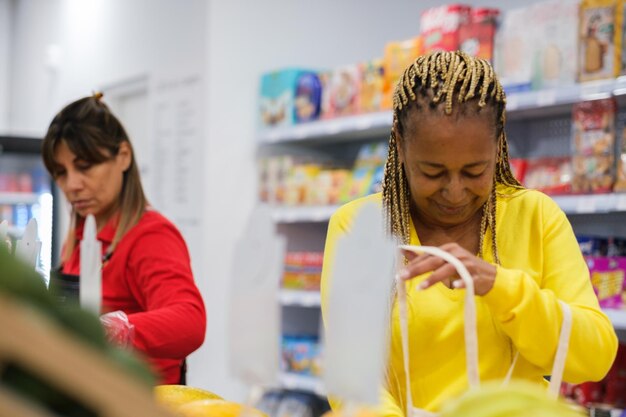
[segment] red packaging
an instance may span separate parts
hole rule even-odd
[[[594,100],[577,103],[573,106],[572,115],[573,151],[575,155],[605,155],[613,153],[615,141],[615,125],[616,103],[614,98],[606,98],[608,99]]]
[[[592,403],[597,403],[601,401],[603,396],[603,390],[604,386],[603,382],[585,382],[574,387],[574,398],[578,404],[585,406]]]
[[[605,392],[603,402],[617,408],[626,408],[626,346],[620,343],[616,358],[610,370],[605,379]]]
[[[459,28],[459,35],[460,49],[470,55],[493,62],[494,40],[497,24],[497,19],[500,13],[499,9],[491,8],[477,8],[472,10],[469,23]]]
[[[528,188],[532,188],[553,195],[571,193],[572,169],[571,157],[557,157],[555,158],[544,158],[529,160],[527,166],[524,181],[524,185]]]
[[[422,13],[420,20],[420,33],[423,37],[424,47],[424,53],[440,50],[447,51],[459,50],[460,46],[460,28],[469,23],[471,7],[467,5],[459,4],[454,4],[435,7],[428,9]]]
[[[527,161],[524,159],[518,158],[509,159],[510,168],[515,178],[522,184],[525,180],[525,176],[527,165]]]

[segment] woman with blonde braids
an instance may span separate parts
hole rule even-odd
[[[573,317],[573,325],[563,380],[573,383],[601,379],[608,371],[616,354],[617,340],[612,324],[600,309],[589,279],[589,274],[572,229],[564,213],[550,198],[537,191],[523,188],[510,171],[505,130],[505,94],[489,62],[458,52],[437,52],[419,58],[406,69],[395,90],[392,128],[382,193],[356,200],[340,208],[331,218],[327,236],[322,283],[324,300],[336,239],[349,232],[351,220],[362,205],[372,201],[382,204],[390,233],[402,244],[437,246],[460,259],[472,275],[476,293],[480,377],[482,381],[503,380],[517,355],[512,377],[543,383],[545,375],[550,375],[558,341],[562,316],[559,300],[569,304]],[[407,298],[410,369],[404,369],[397,306],[392,312],[387,380],[381,407],[382,415],[401,416],[406,414],[405,376],[409,373],[413,403],[418,408],[436,412],[449,399],[459,395],[468,388],[463,331],[463,289],[454,269],[439,259],[425,254],[416,256],[406,252],[406,267],[400,274],[407,282]]]

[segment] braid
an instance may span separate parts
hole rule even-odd
[[[410,243],[410,203],[408,182],[397,152],[397,135],[402,134],[400,121],[406,114],[411,106],[421,109],[420,105],[426,101],[432,109],[442,102],[445,115],[451,115],[455,101],[461,106],[473,99],[477,102],[479,110],[489,106],[496,112],[497,154],[493,189],[488,200],[483,207],[480,227],[479,248],[482,257],[484,238],[489,230],[491,236],[493,256],[495,263],[500,263],[496,242],[496,188],[498,184],[516,188],[523,187],[511,172],[506,134],[504,130],[506,96],[491,66],[486,60],[472,57],[465,53],[457,52],[437,52],[418,57],[404,72],[397,85],[393,97],[393,127],[389,141],[389,151],[383,181],[383,202],[388,232],[404,243]]]

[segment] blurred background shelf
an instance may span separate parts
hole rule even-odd
[[[332,205],[330,206],[275,206],[272,210],[272,214],[273,218],[276,223],[286,223],[309,222],[321,222],[328,221],[332,215],[340,206],[338,205]]]
[[[282,289],[279,294],[281,305],[286,306],[314,307],[319,307],[321,304],[321,299],[320,292],[316,291],[305,291]]]
[[[35,193],[21,192],[6,192],[0,191],[0,204],[5,204],[9,205],[18,204],[33,204],[37,203],[39,198],[39,194]]]
[[[626,330],[626,310],[617,310],[605,309],[604,311],[607,315],[613,324],[613,325],[616,330]]]

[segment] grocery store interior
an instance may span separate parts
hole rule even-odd
[[[590,267],[593,287],[619,338],[626,344],[626,192],[626,139],[626,51],[626,42],[599,30],[597,36],[610,44],[597,45],[583,42],[583,14],[593,8],[612,10],[597,18],[613,32],[626,35],[623,0],[529,0],[525,2],[467,0],[461,10],[441,1],[373,0],[262,1],[238,0],[0,0],[0,221],[7,220],[9,238],[20,240],[31,217],[38,220],[37,238],[41,243],[36,269],[48,281],[51,267],[57,266],[70,220],[70,208],[41,161],[41,142],[55,113],[72,101],[99,92],[130,134],[148,202],[178,227],[189,250],[194,279],[206,309],[206,331],[202,345],[187,357],[187,384],[241,403],[264,395],[232,370],[233,351],[231,307],[234,271],[246,271],[240,245],[253,227],[250,218],[261,203],[269,205],[273,237],[278,236],[284,252],[276,301],[281,330],[276,356],[280,372],[262,408],[272,416],[317,417],[327,409],[323,372],[319,285],[329,216],[343,203],[379,191],[392,121],[388,75],[389,62],[422,49],[431,31],[450,35],[431,49],[463,46],[491,61],[507,94],[507,130],[513,171],[526,187],[538,189],[551,196],[566,213]],[[626,409],[626,355],[621,346],[614,366],[603,381],[563,387],[561,394],[582,405],[602,404],[601,410]],[[590,111],[599,117],[606,142],[575,143],[573,130]],[[444,26],[459,23],[441,14],[447,6],[448,17],[463,10],[468,19],[464,31]],[[311,108],[302,108],[293,96],[299,87],[308,91]],[[461,36],[482,38],[464,44]]]

